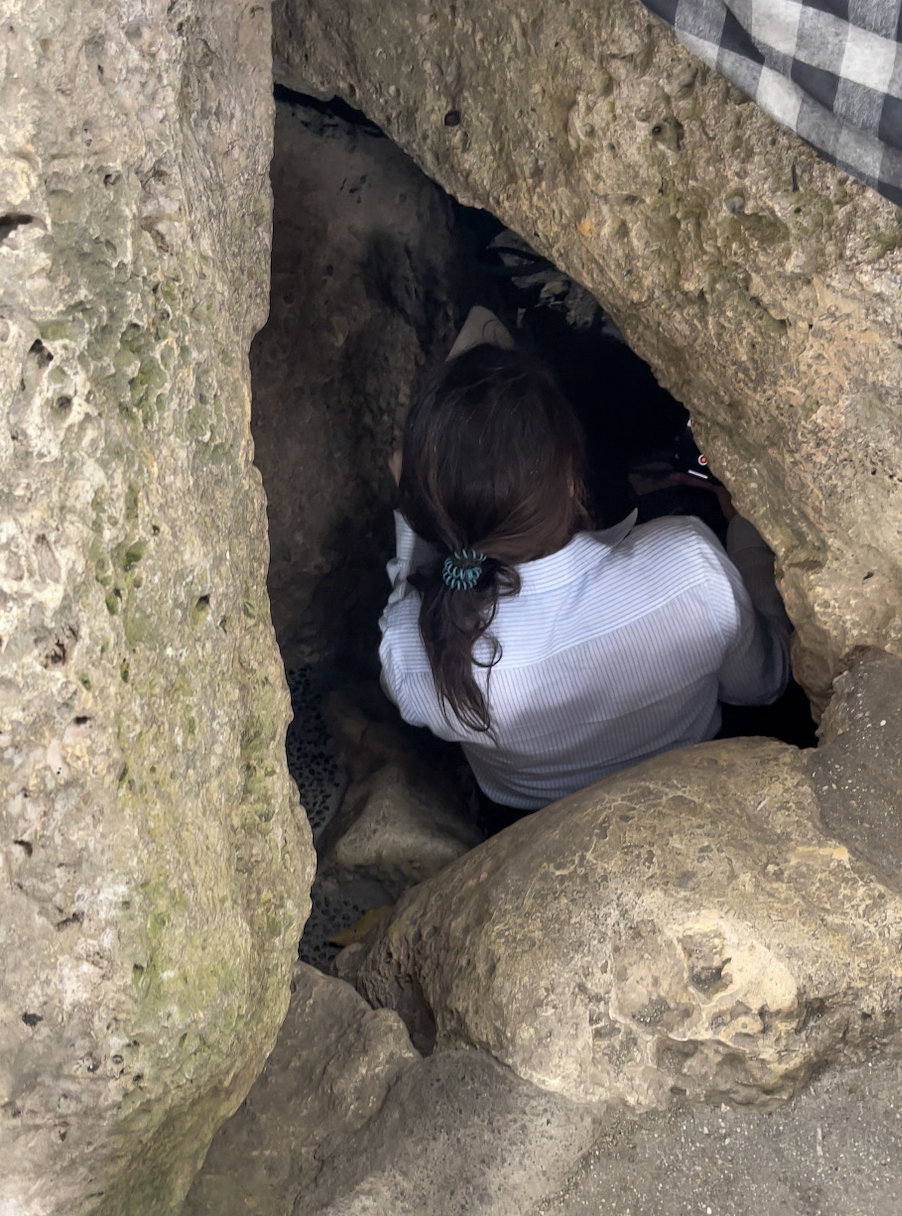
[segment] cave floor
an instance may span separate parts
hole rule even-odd
[[[761,1216],[897,1216],[902,1210],[902,1062],[883,1058],[825,1071],[793,1103],[770,1114],[734,1107],[697,1107],[641,1117],[617,1116],[603,1121],[601,1135],[560,1192],[534,1206],[528,1216],[616,1216]]]

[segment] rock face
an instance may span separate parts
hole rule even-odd
[[[391,901],[397,900],[405,890],[435,873],[484,839],[463,801],[460,779],[452,766],[464,764],[457,752],[436,745],[437,755],[429,759],[418,752],[424,743],[375,689],[365,686],[331,695],[326,715],[352,779],[336,817],[323,834],[320,849],[322,858],[317,877],[347,882],[364,879],[378,883]],[[366,717],[367,705],[376,705],[378,716]]]
[[[545,1202],[528,1216],[579,1216],[612,1212],[644,1216],[677,1216],[697,1210],[740,1214],[817,1212],[821,1216],[890,1216],[898,1210],[902,1184],[902,1128],[896,1112],[902,1074],[899,1060],[869,1061],[825,1071],[794,1101],[775,1113],[689,1105],[678,1111],[615,1115],[604,1118],[602,1135],[558,1196]]]
[[[478,1216],[521,1216],[567,1177],[579,1156],[590,1146],[593,1130],[592,1112],[558,1096],[535,1089],[478,1051],[451,1051],[415,1063],[401,1075],[377,1117],[364,1126],[328,1159],[311,1192],[299,1196],[290,1216]]]
[[[75,5],[14,3],[5,11],[0,49],[5,79],[0,119],[0,529],[0,818],[3,1047],[0,1068],[0,1208],[20,1216],[175,1212],[216,1127],[240,1102],[271,1048],[282,1015],[313,868],[308,832],[286,773],[283,746],[288,703],[267,602],[265,510],[260,478],[251,463],[247,349],[266,309],[270,199],[266,178],[272,118],[267,8],[190,0]]]
[[[373,1011],[349,985],[300,964],[294,974],[291,1003],[275,1049],[239,1112],[220,1130],[186,1201],[182,1216],[244,1216],[249,1211],[289,1213],[299,1193],[309,1191],[324,1158],[341,1149],[347,1140],[381,1109],[389,1089],[418,1057],[398,1016],[386,1010]]]
[[[902,687],[902,661],[886,654],[872,653],[863,656],[836,682],[834,694],[820,727],[821,744],[811,756],[810,765],[825,828],[878,871],[887,885],[899,891],[902,887],[902,707],[899,694]]]
[[[453,340],[456,300],[466,264],[449,200],[394,144],[371,131],[301,105],[278,104],[272,177],[275,202],[271,316],[251,349],[256,457],[267,490],[272,556],[269,578],[276,632],[288,663],[303,663],[339,652],[374,655],[377,644],[376,622],[387,592],[384,568],[393,540],[389,502],[394,488],[386,463],[401,431],[413,389],[426,368],[443,359]]]
[[[292,1003],[276,1048],[241,1110],[219,1133],[189,1195],[182,1216],[245,1216],[250,1211],[282,1216],[461,1216],[519,1216],[562,1181],[591,1140],[594,1124],[589,1110],[535,1089],[478,1052],[457,1051],[420,1061],[398,1017],[386,1010],[373,1011],[348,985],[301,966],[296,973]]]
[[[472,822],[468,822],[454,798],[435,782],[420,782],[404,767],[388,764],[361,785],[348,792],[353,804],[346,807],[351,824],[335,843],[324,860],[323,873],[340,881],[352,881],[362,874],[379,881],[393,899],[397,899],[405,890],[437,872],[481,841],[482,835]]]
[[[640,1109],[666,1105],[674,1095],[767,1105],[794,1092],[818,1064],[859,1043],[879,1040],[902,1021],[901,975],[896,944],[902,924],[902,898],[883,887],[873,872],[822,831],[804,754],[773,741],[746,739],[707,744],[655,758],[515,824],[413,891],[399,905],[358,972],[357,985],[370,1000],[399,1010],[420,1043],[430,1026],[437,1047],[478,1046],[528,1080],[572,1098],[592,1102],[619,1100]]]
[[[701,66],[633,0],[595,5],[462,1],[452,6],[373,5],[362,0],[278,0],[275,10],[276,75],[288,85],[344,95],[383,127],[428,173],[462,201],[487,207],[596,295],[668,388],[692,410],[694,425],[717,471],[778,553],[784,597],[797,628],[796,675],[822,703],[856,645],[902,650],[902,570],[898,540],[902,502],[902,372],[897,343],[902,323],[902,228],[896,208],[827,165],[713,73]]]
[[[266,311],[272,109],[267,5],[207,0],[81,5],[11,0],[0,37],[0,740],[0,931],[4,964],[0,987],[0,1209],[24,1216],[165,1216],[176,1211],[217,1126],[241,1102],[272,1046],[281,1019],[313,869],[309,838],[283,763],[288,701],[269,617],[265,508],[250,444],[248,346]],[[894,209],[836,173],[701,69],[629,0],[583,8],[460,4],[415,13],[345,0],[285,0],[279,9],[280,74],[289,85],[346,93],[457,196],[488,207],[595,292],[694,415],[712,458],[779,552],[803,680],[822,694],[857,646],[900,649],[898,331],[902,232]],[[834,839],[817,825],[819,784],[839,787],[875,724],[850,685],[827,724],[825,754],[813,768],[789,748],[749,742],[670,756],[516,826],[407,896],[362,970],[365,989],[445,1047],[478,1046],[547,1088],[584,1100],[660,1105],[672,1092],[760,1102],[791,1092],[820,1059],[892,1031],[899,1020],[901,896],[866,864],[881,851],[865,801],[821,804]],[[445,293],[454,251],[445,202],[411,169],[372,170],[344,188],[330,150],[331,190],[281,222],[272,349],[254,355],[261,383],[260,454],[274,488],[275,588],[302,575],[279,629],[300,656],[348,636],[349,604],[379,539],[358,524],[389,493],[382,465],[416,371],[445,348],[453,323]],[[447,1051],[421,1063],[397,1033],[398,1086],[308,1202],[346,1212],[402,1189],[411,1212],[420,1197],[383,1165],[399,1134],[419,1144],[433,1186],[453,1187],[449,1141],[474,1160],[486,1134],[476,1119],[490,1077],[506,1121],[478,1187],[495,1211],[523,1209],[506,1148],[521,1107],[562,1141],[589,1126],[476,1053]],[[379,1107],[396,1058],[355,1080],[354,1102]],[[276,166],[287,213],[310,182],[292,157]],[[312,474],[346,458],[360,478],[334,503],[334,479]],[[894,792],[872,767],[866,782],[888,824]],[[402,193],[417,211],[416,240],[398,229]],[[288,122],[285,141],[303,161],[306,135]],[[356,1006],[355,1026],[399,1027]],[[311,487],[291,503],[302,451]],[[330,232],[347,240],[340,263],[325,258]],[[267,413],[264,371],[284,412]],[[358,194],[378,215],[357,226]],[[471,1098],[453,1106],[453,1073]],[[448,1121],[419,1118],[446,1101]]]

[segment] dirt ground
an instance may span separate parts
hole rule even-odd
[[[902,1062],[890,1058],[824,1072],[789,1106],[770,1114],[733,1107],[687,1109],[660,1115],[615,1118],[604,1131],[561,1192],[535,1206],[528,1216],[699,1216],[898,1216],[902,1211]]]

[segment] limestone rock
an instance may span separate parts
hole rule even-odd
[[[594,1119],[588,1109],[530,1086],[479,1052],[453,1050],[416,1063],[401,1074],[377,1115],[331,1154],[311,1190],[299,1195],[291,1216],[457,1216],[521,1216],[563,1181],[592,1140]]]
[[[319,875],[342,883],[368,878],[379,883],[394,901],[409,887],[432,875],[484,839],[464,804],[453,763],[464,764],[457,753],[435,742],[436,762],[431,764],[423,755],[421,734],[405,725],[375,686],[362,685],[331,694],[327,706],[327,716],[340,753],[353,778],[337,816],[323,834],[321,849],[323,857]]]
[[[373,1011],[347,984],[300,964],[295,973],[289,1010],[273,1052],[239,1112],[219,1131],[185,1204],[182,1216],[247,1216],[248,1211],[273,1215],[290,1213],[298,1194],[309,1192],[325,1158],[344,1151],[345,1142],[380,1110],[391,1085],[419,1058],[398,1016],[386,1010]]]
[[[902,891],[902,701],[902,659],[875,652],[864,655],[834,684],[834,694],[820,728],[821,743],[811,757],[811,768],[824,828],[877,870],[888,885]]]
[[[399,436],[414,387],[427,366],[443,360],[455,327],[454,305],[464,264],[449,200],[392,142],[362,128],[302,106],[278,104],[272,177],[275,206],[270,319],[252,346],[255,455],[267,488],[272,557],[269,578],[276,632],[289,664],[306,663],[340,651],[372,656],[378,643],[376,623],[388,591],[384,568],[393,543],[389,503],[394,487],[386,464]]]
[[[456,799],[434,782],[427,784],[412,781],[402,767],[388,764],[362,785],[348,792],[354,804],[349,810],[354,819],[323,860],[323,871],[341,881],[352,880],[362,874],[372,875],[396,899],[408,888],[431,876],[481,841],[482,835],[472,822],[468,822]]]
[[[239,1112],[220,1130],[188,1197],[182,1216],[244,1216],[251,1211],[273,1216],[328,1214],[383,1216],[517,1216],[560,1183],[590,1142],[594,1129],[589,1111],[537,1090],[480,1053],[459,1051],[420,1061],[398,1016],[386,1010],[373,1010],[346,984],[301,965],[296,972],[291,1005],[275,1050]]]
[[[902,926],[902,899],[818,827],[818,809],[803,753],[773,741],[745,739],[712,743],[667,754],[625,771],[515,824],[404,897],[358,972],[358,987],[373,1002],[398,1009],[418,1037],[431,1031],[438,1048],[478,1046],[537,1085],[591,1103],[619,1099],[639,1109],[665,1105],[675,1095],[768,1104],[793,1093],[818,1064],[860,1043],[879,1040],[900,1023],[900,965],[895,944]]]
[[[585,4],[461,0],[453,6],[376,6],[364,0],[277,0],[274,42],[278,80],[328,96],[337,91],[387,131],[431,177],[464,202],[487,208],[596,295],[659,378],[692,411],[694,428],[714,468],[778,554],[782,592],[796,627],[796,675],[822,703],[855,647],[867,645],[902,653],[902,563],[898,541],[902,503],[902,369],[897,344],[902,325],[902,228],[898,209],[829,165],[692,56],[634,0]]]
[[[247,348],[265,314],[271,210],[267,175],[272,119],[268,9],[209,0],[72,5],[15,0],[5,8],[0,43],[5,86],[0,114],[0,700],[0,940],[2,944],[0,1084],[0,1209],[21,1216],[162,1216],[177,1209],[218,1124],[238,1105],[270,1050],[287,1003],[292,962],[308,902],[313,852],[283,760],[288,697],[269,618],[265,508],[259,475],[251,464]]]

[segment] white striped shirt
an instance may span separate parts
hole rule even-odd
[[[693,517],[665,517],[634,527],[635,513],[611,530],[579,533],[559,552],[518,567],[522,583],[518,596],[501,598],[491,631],[502,652],[487,681],[491,735],[466,729],[439,701],[418,626],[420,596],[407,585],[407,574],[437,557],[396,512],[397,555],[387,566],[393,589],[381,621],[383,686],[409,724],[424,726],[443,739],[460,742],[482,790],[498,803],[534,811],[626,766],[659,753],[712,738],[721,726],[720,704],[765,705],[778,697],[788,682],[790,624],[773,581],[773,555],[751,524],[738,517],[731,522],[726,539],[732,562],[710,529]],[[484,692],[487,676],[477,668],[473,671]],[[485,640],[477,644],[477,657],[491,651]]]

